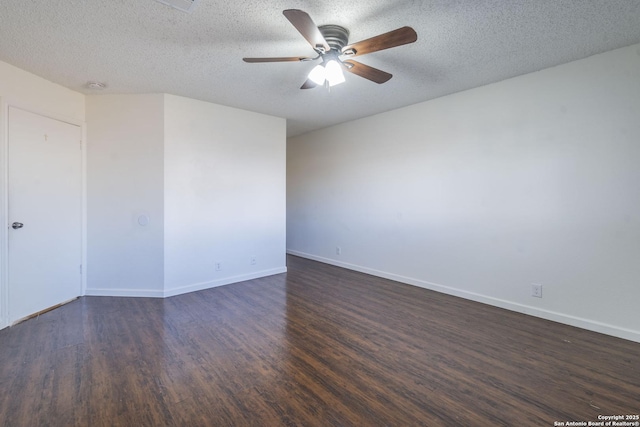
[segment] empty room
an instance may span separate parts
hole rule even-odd
[[[223,2],[211,0],[4,0],[0,2],[0,215],[4,226],[0,228],[0,426],[640,426],[640,0],[422,0]]]

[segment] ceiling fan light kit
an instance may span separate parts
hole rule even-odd
[[[345,78],[340,65],[336,60],[330,60],[325,64],[326,74],[326,79],[330,86],[333,86],[345,82]]]
[[[316,60],[322,58],[322,63],[312,69],[301,89],[308,89],[322,85],[329,87],[345,82],[344,70],[379,84],[386,82],[391,78],[391,74],[350,59],[353,57],[415,42],[417,38],[416,32],[410,27],[404,27],[349,45],[348,44],[349,31],[345,28],[337,25],[325,25],[318,27],[306,12],[295,9],[288,9],[283,11],[284,15],[308,42],[318,55],[314,58],[306,57],[242,58],[246,62],[250,63],[269,62],[298,62]],[[349,59],[342,61],[341,56]]]
[[[321,85],[324,84],[326,77],[326,70],[323,65],[319,64],[321,65],[316,65],[311,71],[308,76],[309,81],[310,80],[317,85]]]
[[[327,84],[331,87],[345,82],[345,78],[340,63],[335,55],[325,55],[323,58],[323,63],[316,66],[312,69],[308,76],[308,80],[310,80],[317,85],[322,85]]]

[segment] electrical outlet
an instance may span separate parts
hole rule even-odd
[[[254,256],[250,258],[250,263],[251,265],[255,265],[256,263],[256,257]]]
[[[533,297],[542,298],[542,286],[541,284],[537,284],[533,283],[535,284],[531,284],[531,296]]]
[[[216,271],[220,271],[221,269],[221,262],[215,262],[215,269]]]
[[[341,247],[337,246],[336,249],[336,255],[341,255]]]

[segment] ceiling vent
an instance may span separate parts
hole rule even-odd
[[[187,13],[191,13],[194,9],[199,0],[155,0],[164,4]]]

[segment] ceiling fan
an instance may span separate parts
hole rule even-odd
[[[348,44],[349,31],[345,28],[337,25],[329,25],[317,26],[305,11],[294,9],[283,10],[284,15],[309,43],[319,56],[313,57],[300,57],[242,58],[246,62],[251,63],[274,62],[298,62],[322,59],[322,63],[313,68],[301,89],[309,89],[319,85],[332,86],[345,81],[342,69],[379,84],[384,83],[390,79],[393,75],[386,72],[350,59],[350,58],[414,42],[417,40],[417,34],[412,28],[407,26],[352,44]]]

